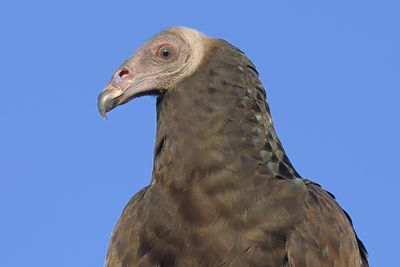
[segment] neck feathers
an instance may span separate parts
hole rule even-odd
[[[210,183],[216,186],[221,182],[226,186],[226,181],[222,178],[219,182],[217,175],[229,177],[228,181],[259,175],[274,178],[292,179],[299,176],[288,159],[274,129],[264,89],[258,78],[258,74],[254,66],[240,50],[223,41],[216,41],[209,57],[199,66],[198,70],[164,95],[159,97],[157,101],[157,130],[153,176],[153,182],[159,182],[175,188],[185,187],[189,183],[206,181],[208,176],[211,180]]]

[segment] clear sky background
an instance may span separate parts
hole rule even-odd
[[[398,1],[231,1],[84,1],[2,1],[0,5],[0,68],[1,85],[0,142],[0,266],[81,267],[103,266],[110,234],[123,208],[133,194],[150,182],[155,126],[155,97],[140,98],[111,112],[107,122],[98,115],[96,103],[98,94],[108,81],[114,70],[146,40],[168,26],[183,25],[195,28],[209,35],[225,39],[242,49],[256,65],[265,86],[277,131],[290,158],[300,174],[319,183],[336,195],[338,201],[351,215],[357,232],[369,251],[371,266],[396,266],[393,259],[398,256],[400,215],[399,186],[400,84],[400,5]]]

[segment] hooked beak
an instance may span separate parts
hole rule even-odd
[[[121,66],[113,75],[110,81],[104,90],[100,94],[98,97],[98,109],[100,113],[103,118],[107,119],[106,113],[121,104],[127,102],[127,98],[130,98],[129,95],[135,95],[135,74],[126,66]]]
[[[120,97],[123,93],[121,91],[115,88],[111,88],[107,87],[104,91],[102,91],[98,97],[98,109],[100,113],[103,118],[107,119],[107,117],[106,113],[111,110],[113,109],[120,104]]]
[[[118,106],[126,103],[135,98],[145,95],[157,95],[161,93],[161,90],[155,90],[155,79],[154,75],[143,75],[143,71],[138,71],[136,67],[134,72],[130,67],[126,65],[122,65],[113,75],[110,81],[104,90],[102,91],[98,97],[98,109],[100,113],[103,118],[107,119],[106,113],[110,111]]]

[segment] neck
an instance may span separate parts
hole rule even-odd
[[[298,176],[288,159],[275,132],[265,97],[265,92],[259,80],[253,65],[243,54],[229,46],[221,51],[213,51],[218,54],[212,58],[198,70],[190,78],[183,81],[164,95],[157,98],[157,129],[153,175],[153,183],[161,184],[169,188],[184,189],[194,183],[200,183],[210,190],[214,188],[247,179],[252,176],[261,176],[273,179],[279,178],[290,179]],[[236,62],[224,60],[229,53],[235,53],[243,65],[243,59],[246,64],[242,66]]]

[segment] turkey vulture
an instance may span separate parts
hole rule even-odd
[[[145,95],[157,95],[157,126],[152,177],[150,185],[140,191],[129,201],[113,231],[107,252],[106,267],[147,266],[253,266],[297,266],[368,266],[366,249],[355,233],[350,217],[335,200],[334,196],[317,184],[300,176],[291,164],[275,132],[264,90],[255,67],[242,51],[225,41],[208,37],[192,29],[180,27],[165,30],[148,41],[120,66],[98,98],[98,109],[105,118],[106,112],[137,97]]]

